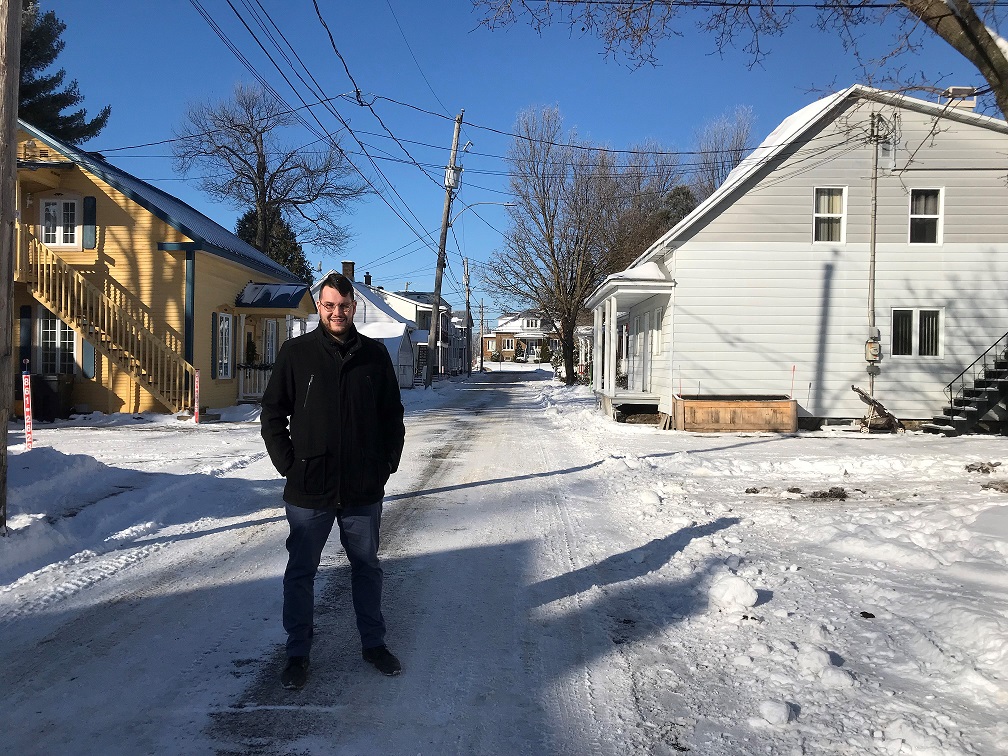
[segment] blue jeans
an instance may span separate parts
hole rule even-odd
[[[283,580],[283,626],[288,635],[287,656],[309,656],[313,634],[314,582],[324,548],[335,522],[339,525],[340,539],[351,567],[351,593],[363,649],[384,645],[385,624],[381,609],[383,573],[378,557],[382,502],[371,505],[322,510],[286,505],[286,514],[291,532],[285,543],[289,557]]]

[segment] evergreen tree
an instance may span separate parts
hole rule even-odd
[[[110,117],[111,106],[105,106],[95,118],[88,120],[86,111],[83,107],[69,113],[62,112],[81,104],[84,98],[80,93],[76,79],[64,85],[66,71],[61,68],[53,73],[46,73],[66,45],[60,37],[67,26],[51,11],[41,14],[37,0],[25,0],[22,16],[22,33],[20,59],[19,103],[18,114],[23,120],[65,142],[76,145],[89,140],[101,132]]]
[[[311,283],[313,279],[311,267],[290,225],[279,213],[274,212],[267,215],[267,239],[266,248],[260,250],[273,260],[285,267],[306,283]],[[257,214],[254,208],[247,211],[237,222],[236,235],[244,241],[255,246],[257,227]]]

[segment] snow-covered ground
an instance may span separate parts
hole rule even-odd
[[[404,392],[408,433],[403,466],[389,484],[383,529],[389,645],[404,661],[402,677],[385,679],[360,661],[349,604],[346,564],[334,538],[317,585],[317,629],[309,685],[299,693],[281,690],[280,580],[285,560],[281,484],[263,450],[254,408],[226,408],[221,422],[197,426],[164,416],[91,416],[35,427],[36,448],[26,453],[20,428],[9,426],[9,535],[0,540],[1,731],[7,753],[405,753],[992,754],[1008,752],[1008,438],[865,434],[846,427],[798,434],[686,434],[612,422],[598,413],[588,389],[564,387],[533,366],[488,364],[489,373]]]

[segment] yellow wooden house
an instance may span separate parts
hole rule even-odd
[[[19,120],[17,176],[18,237],[14,278],[14,340],[20,372],[30,372],[36,414],[43,397],[63,412],[182,412],[194,409],[198,370],[200,407],[224,407],[260,398],[278,347],[291,331],[293,322],[315,312],[308,286],[292,273],[187,204],[105,161],[101,156],[66,144]]]

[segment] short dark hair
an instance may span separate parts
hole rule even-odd
[[[336,289],[340,295],[345,297],[349,296],[352,300],[356,298],[352,281],[347,277],[339,273],[331,273],[323,279],[319,288],[319,298],[323,289],[327,287]]]

